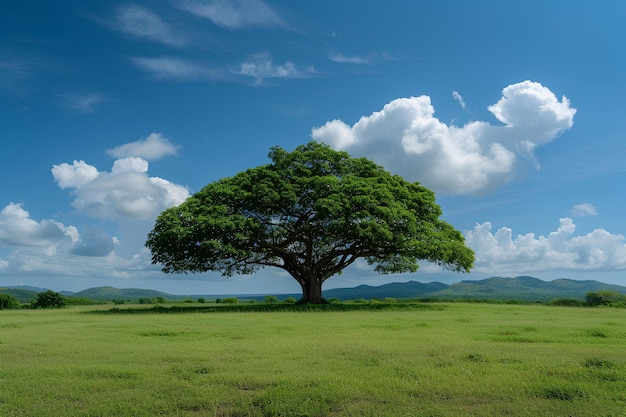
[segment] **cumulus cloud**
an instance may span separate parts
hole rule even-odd
[[[594,216],[598,214],[596,207],[589,203],[581,203],[583,204],[579,204],[575,205],[571,211],[571,215],[575,217]]]
[[[106,151],[108,155],[118,158],[124,158],[133,156],[143,158],[147,160],[156,160],[168,155],[174,155],[178,152],[178,147],[172,144],[169,140],[160,133],[151,133],[147,138],[121,145]]]
[[[288,61],[281,65],[275,65],[272,61],[271,57],[269,53],[251,55],[248,60],[240,65],[239,71],[235,71],[236,74],[254,77],[256,85],[263,85],[265,79],[270,78],[298,78],[302,76],[301,72],[295,67],[295,65]]]
[[[519,274],[548,271],[596,271],[617,270],[626,269],[626,240],[623,235],[614,235],[601,228],[582,236],[574,236],[576,226],[571,218],[562,218],[556,231],[551,232],[547,237],[541,236],[536,237],[533,232],[513,238],[513,231],[505,226],[492,233],[492,225],[488,222],[476,225],[473,230],[466,233],[466,244],[474,250],[476,255],[475,271],[487,273],[501,274],[505,272],[512,274]]]
[[[82,161],[74,161],[72,165],[65,163],[53,166],[52,173],[58,185],[62,188],[73,188],[75,197],[72,203],[73,207],[82,212],[96,218],[105,219],[130,218],[147,220],[155,216],[165,208],[182,203],[189,195],[188,190],[182,186],[157,177],[149,177],[147,173],[148,169],[148,162],[140,157],[130,157],[119,159],[115,161],[111,172],[100,172],[94,167]]]
[[[571,128],[576,111],[565,96],[560,100],[547,88],[536,82],[526,81],[504,87],[501,100],[487,108],[503,125],[498,126],[482,121],[474,121],[460,127],[444,123],[434,116],[435,110],[428,96],[395,99],[384,106],[382,110],[363,117],[351,127],[340,120],[333,120],[320,127],[311,129],[313,139],[325,142],[338,149],[346,150],[355,156],[365,156],[412,181],[418,181],[438,192],[450,194],[460,194],[488,192],[505,183],[513,176],[521,157],[530,160],[534,160],[533,150],[538,146],[547,144],[565,130]]]
[[[216,25],[229,29],[271,28],[272,27],[285,27],[285,24],[277,12],[267,4],[259,0],[187,0],[182,3],[183,9],[198,16],[209,19]]]
[[[171,27],[156,14],[148,9],[137,5],[129,5],[118,8],[116,17],[109,25],[112,29],[123,32],[138,38],[161,43],[173,46],[183,46],[186,42],[185,37],[180,34],[175,32]]]
[[[73,254],[81,256],[98,257],[104,257],[111,254],[119,243],[118,239],[110,237],[106,232],[98,228],[92,226],[83,231],[72,247],[71,252]]]
[[[67,227],[60,223],[53,220],[43,220],[39,222],[30,218],[30,213],[22,208],[22,204],[10,203],[0,211],[0,246],[26,246],[30,247],[41,246],[52,246],[64,240],[75,240],[78,234],[76,228],[72,226]]]

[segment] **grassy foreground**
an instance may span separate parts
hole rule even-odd
[[[626,415],[626,309],[552,307],[533,305],[448,304],[424,304],[408,311],[229,312],[161,314],[86,314],[87,310],[106,307],[75,307],[58,310],[17,310],[0,312],[0,416],[460,416],[621,416]]]

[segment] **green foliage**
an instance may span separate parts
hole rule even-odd
[[[592,306],[596,306],[603,305],[608,306],[623,307],[626,301],[626,296],[615,291],[605,290],[589,292],[586,295],[586,301],[588,305]]]
[[[283,302],[287,304],[293,304],[297,303],[297,299],[293,297],[287,297]]]
[[[205,298],[201,297],[199,299],[198,297],[197,303],[205,303],[207,302]]]
[[[65,297],[60,293],[49,290],[44,292],[39,293],[31,304],[31,308],[59,308],[64,307],[67,303]]]
[[[0,310],[11,309],[18,309],[21,307],[18,299],[8,294],[6,294],[0,293]]]
[[[274,295],[268,295],[264,297],[264,302],[267,303],[278,303],[279,301],[279,299]]]
[[[226,304],[237,304],[239,303],[239,299],[236,297],[229,297],[221,299],[221,303]]]
[[[105,302],[81,297],[64,297],[67,306],[92,305],[105,304]]]
[[[583,301],[573,298],[556,298],[548,302],[549,305],[558,306],[576,307],[580,307],[584,305]]]
[[[465,246],[462,234],[440,218],[441,209],[435,202],[434,193],[418,183],[411,183],[364,158],[352,158],[345,152],[336,151],[323,144],[311,142],[290,153],[278,147],[271,148],[269,156],[273,163],[248,170],[207,185],[181,205],[166,210],[159,215],[146,243],[152,254],[152,263],[161,264],[163,272],[174,273],[217,271],[224,275],[247,274],[268,266],[284,269],[302,286],[304,300],[320,304],[322,283],[360,258],[364,259],[380,273],[414,272],[419,267],[418,260],[426,260],[458,272],[467,272],[473,267],[474,252]]]

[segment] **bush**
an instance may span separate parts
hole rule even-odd
[[[65,298],[62,294],[50,290],[37,294],[37,295],[34,301],[31,305],[32,308],[59,308],[63,307],[67,304]]]
[[[581,300],[573,298],[558,298],[551,300],[548,304],[553,306],[557,306],[578,307],[583,306],[584,304]]]
[[[206,299],[202,297],[200,297],[199,299],[198,297],[197,303],[206,303]]]
[[[284,300],[284,303],[289,304],[295,304],[297,301],[297,299],[293,297],[289,297]]]
[[[21,307],[18,299],[8,294],[0,294],[0,310],[9,309],[18,309]]]
[[[622,294],[615,291],[605,290],[599,290],[601,291],[588,292],[586,295],[586,302],[591,306],[597,306],[602,305],[611,306],[616,303],[618,307],[621,302],[623,304],[626,300],[626,296]]]
[[[228,304],[238,304],[239,302],[238,298],[234,297],[229,297],[231,298],[227,298],[221,299],[221,303]]]
[[[280,302],[276,295],[266,295],[264,298],[264,303],[271,303],[271,304]]]

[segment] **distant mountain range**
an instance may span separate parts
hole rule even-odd
[[[492,277],[482,280],[467,280],[449,285],[437,282],[424,283],[413,281],[386,284],[378,286],[361,285],[353,288],[339,288],[322,291],[326,299],[336,298],[341,300],[399,298],[477,299],[535,301],[547,301],[557,298],[573,298],[584,300],[587,292],[593,291],[608,290],[626,294],[626,287],[590,280],[582,281],[567,279],[558,279],[551,281],[544,281],[530,276],[520,276],[513,278]],[[162,297],[168,300],[194,299],[203,297],[209,300],[218,298],[235,297],[246,299],[262,300],[266,294],[254,295],[191,295],[187,296],[175,295],[148,289],[122,289],[107,286],[87,289],[79,292],[62,292],[65,296],[103,301],[123,300],[128,301],[136,301],[143,298],[153,298]],[[0,292],[12,295],[22,302],[31,302],[39,292],[47,291],[46,289],[24,286],[0,287]],[[292,297],[300,298],[301,294],[276,294],[280,298]]]

